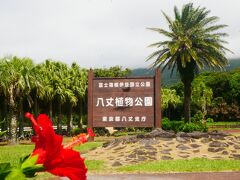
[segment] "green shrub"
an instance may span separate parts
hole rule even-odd
[[[162,121],[162,129],[165,130],[173,130],[174,132],[178,132],[180,131],[180,127],[185,123],[182,121],[171,121],[167,118],[163,118]]]
[[[215,121],[211,118],[207,118],[206,121],[208,123],[213,123]]]
[[[207,126],[200,121],[196,122],[189,123],[185,123],[182,121],[171,121],[167,118],[163,118],[162,121],[162,129],[165,130],[173,130],[175,132],[190,132],[197,131],[206,132],[208,130]]]
[[[167,130],[172,130],[172,126],[171,121],[167,118],[166,117],[162,119],[162,129]]]
[[[201,132],[207,132],[208,129],[206,125],[202,123],[198,122],[200,123],[194,123],[190,122],[192,123],[187,123],[183,124],[179,127],[179,131],[186,132],[200,131]]]
[[[147,132],[150,132],[154,129],[150,127],[145,128],[147,127],[133,127],[135,128],[129,127],[131,128],[114,128],[118,130],[116,131],[112,134],[112,135],[116,137],[123,136],[135,135],[139,134],[143,134]]]
[[[203,113],[200,111],[198,111],[192,118],[192,122],[193,122],[197,123],[202,121],[204,117],[203,118]]]

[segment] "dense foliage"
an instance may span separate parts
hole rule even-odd
[[[162,128],[165,130],[173,130],[175,132],[190,132],[197,131],[206,132],[208,130],[207,126],[203,123],[199,121],[199,122],[184,123],[183,121],[171,121],[167,118],[164,118],[162,121]]]
[[[7,58],[0,59],[0,127],[2,131],[8,130],[9,137],[12,141],[14,143],[23,131],[23,126],[29,126],[29,124],[24,118],[23,114],[27,111],[34,112],[35,115],[42,113],[48,114],[53,121],[54,125],[56,125],[58,133],[65,134],[69,134],[74,124],[75,125],[82,129],[82,125],[86,125],[87,101],[87,74],[88,70],[74,63],[70,66],[58,61],[47,60],[40,64],[35,65],[30,58],[9,57]],[[100,77],[100,76],[107,77],[120,77],[128,75],[131,71],[128,69],[123,69],[117,66],[106,69],[94,69],[95,76]],[[67,125],[67,130],[62,131],[62,125]]]
[[[214,122],[215,121],[240,121],[240,83],[239,85],[240,79],[240,69],[236,69],[228,72],[205,72],[196,77],[193,82],[193,86],[192,105],[193,122],[195,121],[195,117],[201,112],[201,120],[205,122],[208,118],[212,118]],[[182,83],[176,83],[168,88],[176,91],[176,95],[180,96],[181,100],[183,97],[183,87]],[[171,113],[171,119],[180,119],[183,115],[178,113],[181,108],[181,103],[174,107],[176,108]]]

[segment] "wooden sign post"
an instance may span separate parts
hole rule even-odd
[[[89,71],[88,78],[88,127],[92,128],[95,127],[150,127],[161,128],[161,108],[160,93],[161,89],[160,74],[160,69],[158,68],[155,73],[155,77],[140,77],[118,78],[95,78],[92,70]]]

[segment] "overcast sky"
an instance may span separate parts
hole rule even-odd
[[[48,58],[65,62],[70,64],[74,61],[84,67],[107,67],[117,65],[133,68],[140,67],[148,67],[151,62],[145,62],[147,56],[154,51],[154,48],[147,48],[148,45],[162,39],[160,35],[145,28],[150,27],[161,27],[166,28],[167,24],[162,15],[161,10],[172,16],[174,4],[181,9],[182,5],[192,1],[178,0],[0,0],[0,56],[15,55],[22,57],[30,57],[37,63],[41,62]],[[240,57],[240,1],[234,0],[195,0],[193,4],[204,6],[211,10],[211,14],[220,17],[219,23],[229,25],[225,30],[230,36],[225,39],[230,43],[226,46],[232,50],[235,54],[227,54],[228,58]]]

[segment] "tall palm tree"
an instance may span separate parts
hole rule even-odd
[[[215,16],[209,16],[210,11],[203,7],[199,7],[195,8],[192,3],[190,3],[183,6],[181,13],[176,6],[174,10],[175,19],[173,20],[163,12],[163,14],[168,23],[169,30],[165,30],[160,28],[149,28],[149,29],[157,32],[167,37],[168,40],[158,42],[150,45],[150,47],[156,47],[159,49],[152,53],[146,60],[154,59],[153,67],[162,67],[162,71],[167,68],[172,70],[177,69],[180,75],[181,80],[184,85],[184,117],[186,122],[191,122],[191,114],[190,107],[192,90],[191,92],[191,84],[196,73],[197,73],[206,66],[212,69],[217,68],[223,69],[227,64],[228,62],[225,56],[225,52],[229,50],[222,45],[227,42],[221,39],[228,34],[218,31],[227,26],[225,25],[219,25],[215,24],[219,18]]]
[[[2,131],[7,130],[8,126],[8,112],[7,114],[8,109],[7,92],[6,78],[5,76],[4,78],[5,73],[4,75],[5,67],[5,61],[2,59],[0,59],[0,89],[1,101],[3,109],[2,107],[1,110],[1,117],[0,122]]]
[[[53,87],[54,85],[55,94],[58,105],[58,116],[57,129],[60,134],[62,130],[61,128],[62,118],[62,105],[68,101],[68,100],[72,103],[76,104],[77,100],[73,92],[70,88],[70,84],[71,82],[69,74],[69,70],[66,64],[58,62],[56,62],[55,65],[55,73],[56,75],[53,81],[54,82]]]
[[[45,62],[37,67],[38,71],[40,75],[40,80],[43,88],[41,88],[37,91],[39,94],[39,98],[45,101],[45,102],[49,103],[49,114],[51,119],[53,119],[52,115],[53,113],[53,101],[57,103],[58,118],[57,119],[57,130],[60,134],[61,133],[62,111],[62,105],[68,101],[72,104],[76,104],[77,103],[77,99],[74,94],[70,87],[71,81],[71,77],[69,73],[69,69],[66,64],[59,62],[55,62],[50,60],[46,60]]]
[[[22,108],[23,97],[28,96],[31,90],[31,85],[30,81],[34,78],[31,73],[32,73],[33,63],[31,59],[27,58],[22,58],[22,59],[15,56],[13,57],[7,58],[3,59],[3,60],[0,67],[1,81],[1,85],[4,90],[5,96],[7,97],[8,101],[10,119],[9,128],[9,133],[10,143],[14,145],[17,141],[17,116],[18,114],[23,115]]]
[[[50,61],[51,60],[46,60],[45,62],[36,66],[36,69],[38,76],[39,74],[38,79],[40,82],[42,87],[39,86],[38,85],[36,90],[37,96],[38,97],[46,103],[48,103],[49,108],[48,112],[51,120],[53,120],[53,101],[55,97],[55,93],[52,80],[55,75],[54,68],[54,62]]]
[[[70,88],[73,93],[74,93],[74,97],[76,97],[76,101],[74,101],[74,98],[68,98],[69,104],[68,116],[67,123],[67,131],[69,135],[69,133],[72,127],[72,108],[77,105],[77,102],[80,106],[80,116],[79,123],[80,125],[82,121],[83,109],[83,99],[86,94],[87,88],[87,71],[86,69],[82,69],[75,63],[73,63],[70,69],[68,74],[69,76]]]

